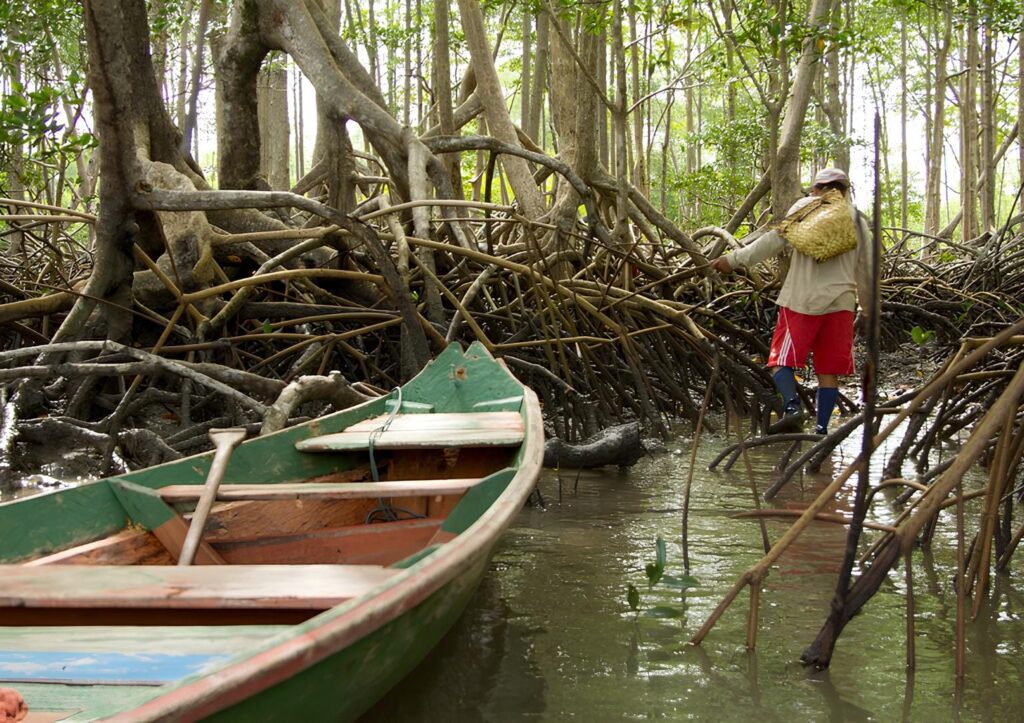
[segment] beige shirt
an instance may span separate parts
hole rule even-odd
[[[849,207],[857,228],[858,247],[820,263],[803,253],[793,250],[789,270],[777,300],[777,304],[804,314],[819,315],[843,310],[856,311],[858,299],[865,309],[870,299],[870,255],[872,251],[871,234],[866,222],[850,203]],[[785,239],[775,231],[770,231],[743,248],[725,255],[732,268],[751,266],[783,252],[787,247]],[[792,205],[787,216],[811,201],[813,197],[804,197]]]

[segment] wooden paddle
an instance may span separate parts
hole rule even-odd
[[[247,430],[240,428],[230,428],[218,429],[210,429],[209,436],[215,447],[215,454],[200,498],[190,524],[177,565],[182,566],[191,565],[201,540],[209,513],[216,499],[218,489],[223,478],[229,460],[234,450],[245,438]]]

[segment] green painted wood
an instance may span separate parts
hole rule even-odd
[[[522,394],[501,399],[487,400],[475,403],[472,408],[474,412],[498,412],[502,411],[513,412],[517,412],[521,409],[523,400]]]
[[[86,721],[95,721],[98,717],[93,711],[108,711],[107,715],[133,708],[152,697],[154,688],[149,686],[88,686],[46,683],[19,683],[16,688],[25,699],[31,713],[44,713],[54,711],[63,711],[69,713],[68,717],[60,719],[62,723],[82,723]]]
[[[454,412],[471,410],[476,403],[522,395],[522,386],[498,367],[483,346],[475,341],[464,354],[455,345],[451,345],[426,367],[423,372],[403,387],[403,400],[428,402],[434,404],[436,412]]]
[[[485,572],[490,550],[480,550],[478,555],[462,574],[418,605],[337,654],[320,662],[299,674],[228,709],[208,717],[208,721],[227,722],[246,721],[271,723],[284,720],[314,720],[353,721],[380,699],[399,681],[415,668],[451,627],[462,613]]]
[[[435,412],[433,404],[417,402],[408,402],[403,400],[398,411],[401,414],[423,414]],[[385,409],[387,413],[393,412],[398,403],[398,399],[389,396],[385,404]]]
[[[516,468],[507,468],[489,476],[467,492],[448,516],[441,527],[442,531],[454,534],[460,534],[476,521],[483,512],[490,507],[506,488],[516,473]]]
[[[416,552],[408,557],[393,564],[391,567],[399,569],[404,569],[412,566],[421,560],[427,557],[443,547],[443,544],[432,544]]]
[[[115,495],[133,523],[141,526],[148,530],[154,530],[175,517],[176,513],[163,501],[158,493],[151,489],[143,486],[122,480],[115,480],[110,483]]]
[[[124,529],[128,517],[114,494],[108,481],[102,480],[77,487],[49,492],[0,504],[0,562],[13,562],[61,550],[71,546],[99,539]]]

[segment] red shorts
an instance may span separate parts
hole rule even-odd
[[[840,311],[819,315],[804,314],[784,307],[779,307],[779,314],[771,344],[767,367],[788,367],[799,369],[805,367],[809,353],[813,353],[813,365],[816,374],[847,375],[854,373],[853,350],[853,327],[854,315],[852,311]]]

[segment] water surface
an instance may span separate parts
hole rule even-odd
[[[668,541],[668,575],[682,576],[681,514],[692,442],[681,436],[664,452],[647,457],[631,469],[561,474],[546,469],[540,483],[547,509],[526,508],[499,544],[488,575],[458,625],[423,663],[366,716],[366,720],[550,721],[679,720],[1020,720],[1024,706],[1024,602],[1018,573],[999,577],[978,621],[968,623],[968,676],[959,690],[954,677],[954,520],[945,516],[931,554],[915,554],[916,671],[906,672],[906,584],[900,567],[840,637],[830,670],[817,672],[800,665],[799,654],[814,638],[826,616],[845,539],[844,527],[816,522],[779,561],[762,586],[757,650],[747,651],[745,641],[749,594],[742,593],[699,648],[687,644],[738,577],[762,556],[761,528],[756,521],[731,519],[731,513],[755,508],[750,478],[742,461],[729,473],[706,471],[707,463],[727,442],[705,436],[701,443],[693,481],[689,529],[690,573],[700,584],[684,593],[659,586],[649,592],[643,566],[654,561],[657,536]],[[860,439],[851,439],[817,475],[804,474],[764,507],[804,507],[855,455]],[[750,453],[753,480],[761,492],[773,481],[778,447]],[[879,494],[870,517],[886,523],[897,515],[889,500]],[[626,593],[629,582],[641,590],[641,613],[630,611]],[[854,491],[852,479],[833,509],[848,513]],[[773,520],[766,525],[770,541],[778,540],[789,524]],[[885,459],[881,454],[873,465],[875,476]],[[979,503],[969,503],[974,517]]]

